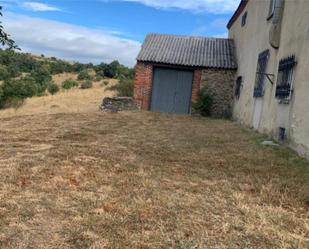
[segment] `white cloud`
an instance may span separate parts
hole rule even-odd
[[[63,11],[60,8],[43,3],[37,2],[24,2],[20,5],[24,8],[28,10],[41,12],[50,11]]]
[[[210,26],[213,28],[226,28],[227,24],[229,20],[224,18],[219,18],[214,20],[210,23]]]
[[[116,59],[125,65],[132,66],[135,64],[135,60],[141,45],[138,41],[131,40],[117,37],[113,31],[98,29],[92,29],[80,26],[74,25],[43,19],[30,17],[11,13],[7,13],[3,20],[6,30],[21,48],[25,52],[29,52],[37,54],[44,54],[48,56],[54,56],[68,60],[84,62],[86,63],[91,62],[96,63],[104,61],[109,62]]]
[[[191,33],[191,35],[198,36],[203,35],[209,30],[208,26],[204,25],[203,26],[199,26],[194,29]]]
[[[119,0],[117,1],[135,2],[143,4],[147,6],[158,8],[168,9],[173,8],[185,10],[188,10],[196,12],[207,12],[219,14],[224,13],[229,13],[235,11],[239,3],[239,0]]]
[[[214,37],[217,38],[228,38],[228,32],[226,32],[224,33],[215,35]]]

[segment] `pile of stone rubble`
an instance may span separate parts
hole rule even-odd
[[[126,111],[130,111],[139,110],[140,108],[134,101],[132,97],[105,97],[100,107],[100,110],[104,112],[111,112]]]

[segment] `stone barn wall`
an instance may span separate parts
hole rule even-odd
[[[235,72],[234,70],[212,69],[203,69],[201,76],[201,88],[205,87],[208,93],[213,96],[213,104],[211,112],[211,116],[216,117],[230,118],[232,115],[232,108],[234,96]]]

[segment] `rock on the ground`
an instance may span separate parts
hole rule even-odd
[[[268,146],[278,146],[280,145],[274,142],[269,140],[270,141],[267,140],[262,142],[261,141],[261,145]]]
[[[135,100],[131,97],[105,97],[99,109],[105,112],[109,112],[128,111],[138,110],[141,108],[133,101]]]

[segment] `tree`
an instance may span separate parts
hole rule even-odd
[[[0,22],[0,43],[4,46],[8,46],[10,50],[11,49],[16,49],[20,50],[18,46],[16,45],[15,41],[11,39],[9,34],[7,34],[4,30],[4,28],[1,21]],[[2,11],[2,6],[0,6],[0,16],[3,16]]]
[[[44,92],[52,79],[52,78],[50,74],[50,68],[48,64],[43,63],[39,63],[35,69],[33,70],[32,71],[30,75],[34,78],[38,85],[40,85],[40,92]]]
[[[16,98],[23,99],[34,96],[40,93],[40,87],[37,83],[34,78],[27,76],[19,79],[10,79],[4,82],[1,86],[3,92],[3,96],[5,100],[12,98]]]
[[[0,109],[3,105],[5,100],[4,99],[4,95],[3,90],[1,85],[0,87]]]
[[[9,78],[10,76],[10,74],[7,68],[7,66],[3,65],[0,64],[0,80],[5,80]]]
[[[118,70],[120,66],[120,63],[118,61],[114,61],[107,65],[107,66],[105,70],[105,76],[109,77],[110,78],[117,78],[118,76]]]

